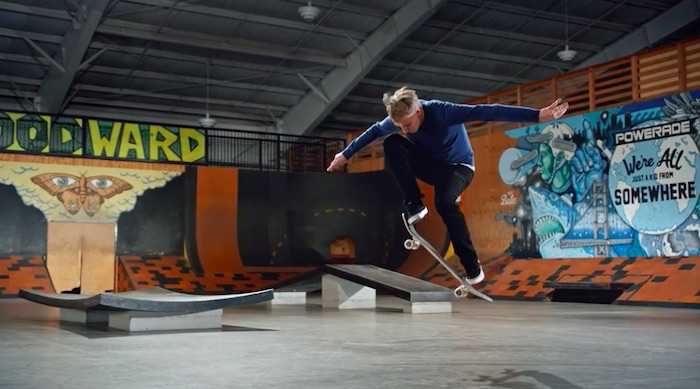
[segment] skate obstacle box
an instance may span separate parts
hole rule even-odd
[[[321,290],[322,271],[312,271],[301,276],[287,281],[277,285],[274,291],[274,298],[270,303],[270,307],[294,305],[307,305],[307,295]]]
[[[395,296],[403,300],[401,308],[404,312],[417,313],[436,313],[452,311],[452,303],[456,298],[450,289],[413,277],[372,265],[326,265],[323,270],[324,274],[322,280],[322,300],[324,308],[347,309],[376,308],[376,295],[377,291]]]
[[[107,326],[114,329],[129,331],[182,330],[222,328],[223,307],[250,305],[273,300],[273,289],[243,294],[213,295],[195,295],[180,293],[157,287],[120,293],[103,293],[91,295],[45,293],[24,289],[20,290],[20,297],[38,303],[59,308],[61,321],[76,322],[88,325]]]

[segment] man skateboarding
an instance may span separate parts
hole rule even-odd
[[[427,216],[427,209],[422,201],[416,178],[434,186],[436,208],[447,228],[451,242],[466,272],[465,282],[469,285],[474,285],[484,280],[484,273],[473,245],[466,222],[457,202],[458,197],[471,182],[475,171],[474,155],[464,123],[468,121],[494,121],[539,122],[557,119],[567,111],[568,105],[559,99],[543,109],[495,104],[487,105],[474,105],[458,104],[437,100],[420,100],[414,90],[403,87],[391,94],[385,94],[383,100],[388,116],[370,127],[333,158],[327,171],[339,171],[355,153],[379,137],[389,135],[383,141],[386,166],[396,178],[403,193],[408,223],[413,224]]]

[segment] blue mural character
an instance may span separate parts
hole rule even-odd
[[[577,201],[581,201],[588,192],[594,182],[602,180],[605,176],[605,171],[607,167],[607,163],[600,151],[604,146],[601,141],[599,145],[595,135],[593,127],[588,119],[584,119],[582,127],[577,131],[578,139],[582,140],[580,145],[577,148],[571,160],[571,167],[573,186]]]
[[[556,193],[564,193],[571,187],[571,169],[568,160],[563,152],[554,153],[551,146],[546,143],[541,143],[538,148],[538,157],[537,164],[542,180],[546,182],[551,190]]]
[[[571,201],[570,195],[562,196],[556,194],[543,187],[533,187],[528,188],[531,207],[533,211],[534,229],[537,239],[540,252],[543,258],[580,257],[588,257],[591,255],[583,247],[570,248],[562,248],[560,242],[573,225],[577,222],[580,217]]]

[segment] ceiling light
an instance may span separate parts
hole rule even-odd
[[[308,1],[307,6],[302,6],[298,8],[298,12],[302,19],[307,22],[311,22],[315,20],[319,16],[320,12],[321,12],[319,8],[312,5],[311,1]]]
[[[205,117],[199,119],[198,122],[202,128],[210,128],[216,126],[216,119],[210,117],[209,108],[209,70],[210,64],[209,59],[207,59],[206,68],[206,97],[205,101],[206,105],[206,110]]]
[[[568,19],[568,13],[567,0],[564,0],[565,29],[565,46],[564,50],[557,51],[557,56],[563,61],[571,61],[577,55],[577,51],[569,48]]]
[[[216,119],[210,117],[208,112],[205,117],[199,119],[198,121],[201,127],[206,128],[210,128],[215,126],[216,124]]]
[[[570,61],[577,55],[577,51],[572,49],[570,49],[568,44],[565,44],[565,49],[557,52],[557,56],[563,61]]]

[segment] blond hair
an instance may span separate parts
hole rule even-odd
[[[408,88],[404,86],[393,93],[394,94],[385,93],[383,97],[383,102],[386,108],[388,115],[392,118],[401,118],[414,112],[418,104],[418,97],[416,91]]]

